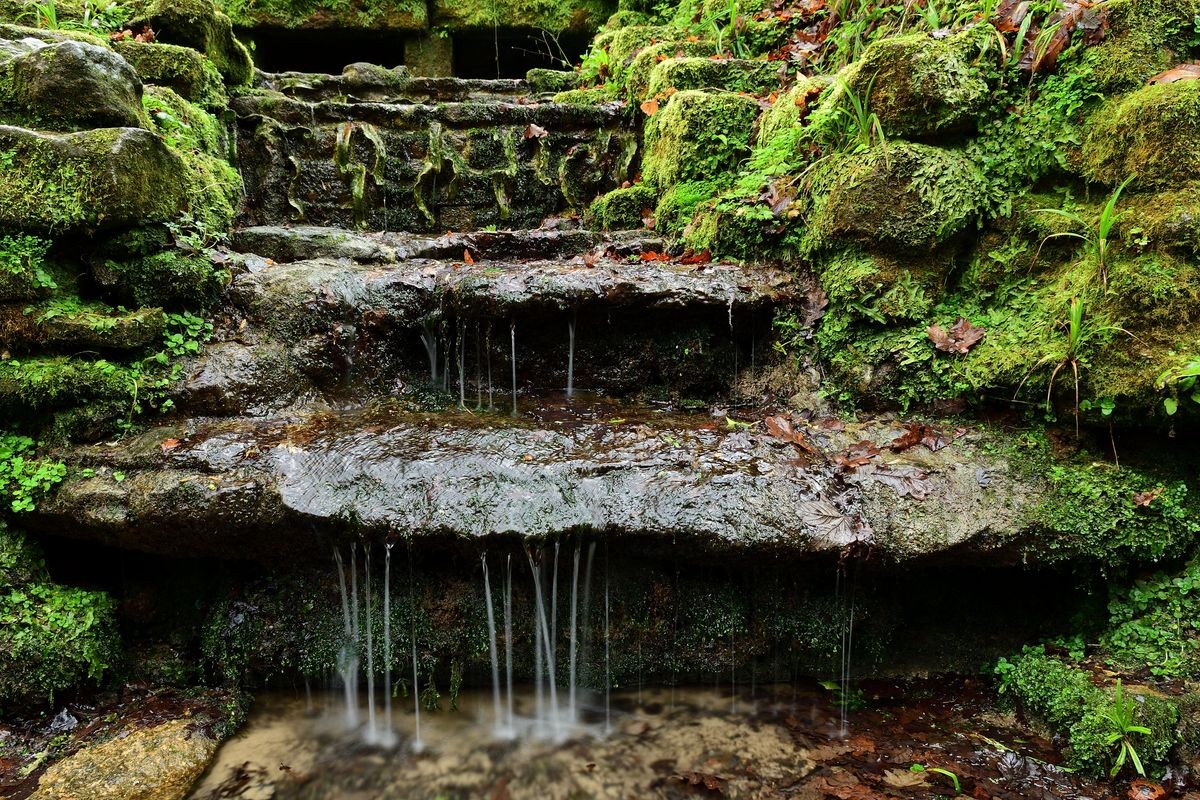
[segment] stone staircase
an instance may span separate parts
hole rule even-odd
[[[411,78],[402,72],[360,67],[337,77],[291,73],[261,76],[258,89],[231,101],[237,120],[237,147],[246,193],[242,222],[255,225],[291,222],[374,230],[439,232],[493,227],[532,228],[548,215],[584,207],[593,197],[633,177],[637,150],[636,134],[623,124],[626,111],[618,105],[585,107],[557,104],[532,93],[525,81]]]
[[[831,553],[865,541],[900,554],[915,536],[927,551],[960,546],[1019,524],[1010,506],[1023,501],[1020,486],[976,500],[979,464],[999,476],[1006,467],[964,438],[953,457],[928,452],[848,476],[828,457],[864,439],[886,443],[904,430],[891,419],[851,424],[807,415],[795,441],[726,418],[742,383],[769,360],[775,309],[800,301],[808,286],[777,266],[711,262],[706,256],[675,254],[650,230],[604,233],[585,230],[570,212],[634,168],[637,143],[617,108],[580,109],[545,102],[520,81],[421,80],[361,67],[335,77],[294,74],[262,76],[258,91],[233,101],[246,203],[226,262],[234,276],[215,336],[175,389],[176,419],[135,438],[74,449],[67,458],[81,467],[38,512],[38,523],[129,549],[270,559],[285,551],[322,558],[349,532],[379,540],[400,535],[460,540],[488,536],[543,537],[583,530],[653,542],[696,541],[706,553],[768,548],[795,553]],[[918,495],[941,493],[945,501],[920,505],[894,488],[914,475],[913,459],[923,459]],[[971,515],[960,514],[959,494],[972,496]],[[743,409],[753,420],[771,411]]]

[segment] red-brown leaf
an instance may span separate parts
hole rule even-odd
[[[699,253],[690,251],[686,253],[679,259],[679,263],[685,265],[698,265],[710,263],[712,259],[711,253],[707,248]]]
[[[652,116],[659,111],[659,103],[656,99],[651,99],[640,104],[639,108],[640,108],[642,112],[648,116]]]
[[[1164,488],[1160,486],[1150,490],[1141,492],[1134,494],[1134,500],[1135,506],[1142,507],[1147,507],[1164,492]]]
[[[525,130],[523,135],[525,139],[544,138],[549,135],[546,129],[534,123],[530,123]]]
[[[973,325],[963,317],[959,317],[948,331],[936,323],[927,328],[927,336],[934,344],[937,349],[946,352],[965,354],[984,337],[986,330],[981,327]]]
[[[174,449],[180,444],[180,440],[176,438],[168,438],[159,445],[163,453],[169,452]]]
[[[475,260],[470,253],[469,249],[464,249],[463,260],[468,265],[475,265]]]
[[[1150,84],[1170,83],[1174,82],[1200,79],[1200,63],[1194,62],[1187,62],[1173,68],[1160,73],[1149,80]]]

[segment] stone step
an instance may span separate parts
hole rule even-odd
[[[780,269],[766,266],[646,260],[640,254],[649,241],[636,234],[601,235],[579,230],[457,234],[440,237],[354,233],[324,229],[255,228],[234,235],[236,245],[270,252],[273,260],[248,252],[233,256],[227,320],[179,388],[178,405],[193,414],[260,414],[318,399],[358,404],[379,395],[409,394],[433,383],[454,395],[461,393],[474,396],[487,385],[509,397],[513,391],[513,354],[515,338],[517,393],[567,386],[569,364],[575,386],[615,394],[710,398],[723,393],[742,371],[767,355],[773,309],[792,301],[802,291],[795,278]]]
[[[638,146],[636,133],[625,126],[623,112],[616,108],[584,108],[551,103],[484,102],[412,103],[305,101],[274,92],[260,92],[233,99],[231,106],[237,115],[238,156],[246,192],[241,223],[259,225],[292,222],[380,230],[435,231],[480,229],[488,226],[534,228],[546,217],[567,209],[583,209],[594,197],[632,179]]]
[[[260,73],[256,75],[256,88],[274,91],[302,100],[352,100],[374,102],[398,102],[431,103],[474,101],[478,102],[513,101],[517,98],[531,96],[532,88],[526,81],[517,79],[470,79],[447,77],[411,77],[404,68],[388,70],[372,65],[355,64],[349,66],[339,75],[300,72]]]
[[[637,536],[685,544],[691,553],[757,549],[798,554],[836,552],[851,545],[868,545],[895,557],[990,551],[996,541],[1020,532],[1023,505],[1032,493],[991,452],[986,434],[964,434],[936,453],[920,447],[899,454],[886,451],[853,473],[842,473],[825,458],[864,438],[884,446],[904,431],[897,422],[878,420],[850,423],[837,431],[819,421],[805,422],[810,453],[767,433],[761,423],[731,428],[722,412],[693,415],[662,414],[586,402],[575,408],[566,403],[511,419],[502,414],[413,414],[392,402],[350,412],[318,412],[288,417],[202,421],[158,428],[118,442],[79,447],[60,454],[70,465],[63,487],[30,518],[31,523],[67,536],[93,539],[124,548],[183,555],[276,559],[326,556],[340,538],[519,536],[533,539],[582,529],[610,536]],[[920,491],[903,489],[906,480]]]

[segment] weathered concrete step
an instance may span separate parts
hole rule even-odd
[[[598,248],[617,256],[630,256],[649,251],[662,252],[666,246],[663,240],[646,231],[596,232],[565,225],[529,230],[477,231],[436,236],[387,231],[366,232],[319,226],[253,226],[235,230],[231,236],[234,250],[284,263],[318,258],[345,259],[362,263],[389,263],[416,258],[427,259],[462,260],[464,251],[469,251],[476,260],[573,258]]]
[[[231,104],[237,114],[239,163],[246,191],[241,224],[258,225],[292,222],[378,230],[436,231],[477,229],[490,226],[534,228],[546,217],[567,209],[582,209],[597,195],[632,179],[638,144],[635,132],[623,126],[619,111],[548,104],[482,103],[413,104],[306,102],[271,93],[239,97]]]
[[[401,101],[425,103],[476,101],[509,101],[530,95],[531,87],[526,81],[515,79],[482,80],[445,77],[414,77],[402,68],[389,70],[367,64],[351,64],[339,75],[293,72],[256,74],[256,88],[275,91],[303,100],[324,100],[347,99],[363,101]]]
[[[1035,488],[1019,483],[995,457],[985,455],[986,436],[969,433],[936,453],[920,448],[879,456],[871,469],[846,477],[823,457],[863,438],[886,444],[903,431],[888,421],[851,424],[836,432],[814,424],[809,433],[811,455],[763,430],[730,429],[722,417],[642,414],[598,423],[585,414],[552,420],[457,413],[433,416],[408,413],[389,403],[358,411],[273,419],[200,421],[154,429],[118,443],[81,447],[61,454],[73,468],[56,495],[40,504],[32,524],[66,535],[157,553],[259,558],[325,556],[339,537],[512,536],[535,538],[576,530],[690,542],[693,550],[770,549],[800,554],[836,551],[859,542],[897,556],[935,554],[952,548],[985,551],[1020,528],[1021,510]],[[920,491],[896,490],[907,479]],[[986,469],[990,481],[977,481],[979,469]]]
[[[243,272],[235,277],[229,293],[234,305],[270,333],[286,339],[327,331],[333,324],[358,324],[366,319],[406,327],[454,314],[507,322],[512,316],[598,308],[606,312],[717,311],[722,321],[736,312],[768,309],[793,300],[799,287],[792,275],[772,266],[645,260],[635,254],[624,258],[606,251],[564,259],[492,260],[482,254],[470,257],[472,240],[487,242],[491,234],[425,240],[435,251],[453,247],[457,260],[412,257],[390,262],[363,263],[337,258],[318,258],[275,264],[250,254],[239,258]]]

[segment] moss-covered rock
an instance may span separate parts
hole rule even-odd
[[[428,9],[425,2],[417,0],[367,0],[351,3],[325,3],[318,0],[226,0],[223,6],[236,25],[248,27],[319,28],[365,28],[383,30],[420,32],[428,29]]]
[[[133,66],[144,83],[168,87],[187,100],[211,108],[223,106],[226,101],[226,97],[221,77],[207,57],[188,47],[158,43],[145,43],[127,39],[114,43],[115,50]]]
[[[1200,175],[1200,81],[1180,81],[1143,87],[1129,95],[1110,100],[1090,118],[1083,147],[1084,171],[1089,180],[1115,185],[1135,175],[1134,190],[1183,186],[1196,181]]]
[[[178,155],[183,165],[183,178],[186,189],[185,209],[199,225],[212,232],[226,230],[232,221],[240,194],[241,180],[237,172],[226,158],[226,133],[214,117],[200,107],[185,100],[168,87],[151,86],[146,89],[144,103],[156,128],[169,148]]]
[[[648,119],[645,128],[645,152],[643,160],[643,176],[648,184],[660,190],[666,190],[678,182],[710,179],[715,175],[731,170],[748,152],[759,106],[753,98],[726,92],[705,92],[692,90],[675,93],[663,108]]]
[[[1107,14],[1108,32],[1102,44],[1089,50],[1087,58],[1093,69],[1093,78],[1097,90],[1108,93],[1134,90],[1144,85],[1149,78],[1186,60],[1194,40],[1196,19],[1200,14],[1200,3],[1195,0],[1110,0],[1103,5]]]
[[[186,253],[173,248],[149,254],[119,259],[106,259],[92,269],[96,282],[116,299],[137,305],[191,308],[200,308],[212,305],[229,282],[229,272],[214,265],[208,256],[197,253]]]
[[[614,88],[607,86],[573,89],[560,92],[553,97],[553,102],[568,105],[587,107],[592,107],[618,101],[618,95]]]
[[[846,75],[846,89],[865,99],[870,110],[879,116],[885,131],[889,136],[923,138],[942,133],[961,131],[970,126],[976,114],[988,101],[988,85],[976,63],[992,35],[988,25],[979,25],[960,33],[939,39],[923,33],[883,39],[871,44]]]
[[[714,88],[731,91],[765,95],[779,85],[780,79],[778,63],[765,61],[742,59],[718,59],[694,57],[690,58],[668,58],[658,63],[650,73],[646,95],[651,96],[665,94],[671,90],[707,89]]]
[[[579,88],[581,83],[580,73],[572,71],[536,68],[528,71],[525,79],[534,93],[550,93],[554,94]]]
[[[1115,227],[1116,239],[1133,242],[1144,240],[1148,246],[1157,249],[1165,248],[1183,254],[1200,255],[1200,185],[1151,193],[1122,195],[1119,208],[1121,213]]]
[[[85,304],[66,298],[35,306],[0,306],[0,340],[9,346],[18,345],[27,348],[47,348],[58,351],[81,349],[136,349],[145,347],[161,339],[165,322],[162,310],[157,308],[144,308],[122,313],[97,304]]]
[[[10,709],[16,706],[49,705],[57,693],[82,685],[87,680],[98,680],[117,656],[118,643],[113,602],[107,595],[52,584],[47,577],[37,549],[23,534],[6,528],[0,522],[0,707]]]
[[[801,79],[787,91],[780,94],[772,105],[761,115],[759,123],[758,142],[764,144],[784,133],[796,131],[815,107],[820,96],[831,84],[832,78],[825,76],[814,76]]]
[[[896,141],[863,152],[838,155],[814,172],[811,198],[805,212],[808,227],[804,239],[808,249],[835,241],[924,249],[942,244],[977,222],[986,206],[987,186],[979,167],[960,152],[921,144]]]
[[[606,230],[624,230],[640,228],[644,226],[644,218],[652,214],[656,201],[655,191],[644,184],[638,184],[625,188],[618,188],[596,199],[589,208],[585,217],[585,223],[590,227]]]
[[[37,790],[31,795],[31,800],[63,800],[67,798],[88,798],[92,800],[185,800],[199,776],[205,771],[217,750],[217,742],[203,731],[193,718],[180,718],[143,727],[131,728],[106,741],[88,745],[50,767],[40,779]]]
[[[495,27],[515,27],[544,29],[556,34],[567,32],[589,33],[599,28],[615,9],[615,4],[609,0],[500,0],[488,3],[464,3],[451,0],[431,0],[432,24],[458,30],[467,29],[491,29]]]
[[[55,278],[48,266],[46,257],[51,243],[39,237],[24,235],[0,236],[0,301],[22,301],[43,297],[58,286]]]
[[[184,207],[186,185],[183,163],[155,134],[139,128],[108,128],[68,134],[41,133],[9,126],[0,126],[0,226],[42,231],[88,230],[170,220]]]
[[[632,55],[627,64],[616,64],[614,73],[625,87],[627,96],[635,101],[641,101],[650,97],[650,84],[651,74],[663,60],[672,58],[705,57],[713,55],[716,49],[711,42],[672,38],[661,41],[655,41],[645,45]]]
[[[137,385],[127,368],[106,360],[90,360],[60,356],[0,360],[0,406],[10,411],[30,411],[35,412],[66,407],[92,401],[113,401],[132,405]]]
[[[129,24],[134,27],[150,25],[162,42],[190,47],[206,55],[220,74],[233,86],[248,83],[252,74],[253,64],[248,50],[234,35],[231,19],[210,0],[140,0],[134,7],[134,17]]]
[[[136,73],[125,60],[111,50],[87,43],[68,41],[35,48],[6,62],[0,54],[0,109],[7,112],[7,120],[31,123],[42,129],[59,130],[76,130],[95,127],[138,127],[147,125],[141,106],[142,87]]]

